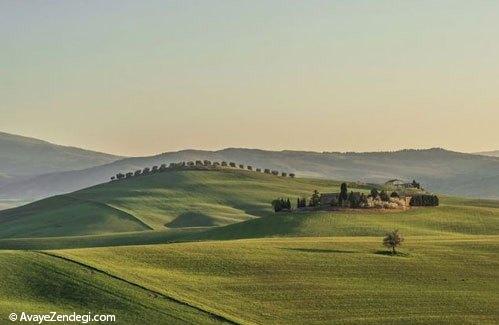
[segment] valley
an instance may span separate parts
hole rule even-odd
[[[442,197],[440,206],[432,208],[417,207],[404,211],[385,212],[364,210],[290,212],[274,213],[269,202],[276,196],[295,198],[310,195],[314,189],[326,192],[339,187],[338,181],[283,177],[234,169],[218,171],[179,171],[160,173],[107,183],[0,212],[0,264],[19,271],[4,273],[0,293],[2,311],[89,310],[116,314],[120,324],[134,324],[139,319],[159,323],[215,323],[228,322],[242,324],[281,323],[327,323],[333,318],[338,323],[494,323],[498,321],[499,235],[499,201]],[[383,234],[397,228],[406,237],[398,255],[392,257],[381,244]],[[367,188],[352,183],[351,187],[364,192]],[[16,304],[8,302],[15,290]],[[48,291],[42,288],[53,286],[59,289]],[[96,295],[105,303],[93,300]]]

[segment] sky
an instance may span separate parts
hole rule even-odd
[[[438,147],[467,152],[499,150],[499,1],[293,1],[240,1],[152,1],[32,1],[0,0],[0,131],[34,137],[57,143],[124,155],[146,155],[189,148],[213,150],[228,147],[322,151],[372,151]]]

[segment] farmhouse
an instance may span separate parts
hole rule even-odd
[[[322,193],[320,196],[320,205],[323,206],[336,206],[340,203],[339,202],[340,193]]]
[[[392,179],[388,181],[384,184],[386,185],[390,185],[398,187],[398,186],[402,186],[406,183],[405,182],[399,179]]]
[[[320,193],[319,203],[320,207],[324,208],[325,207],[336,207],[340,206],[340,193]],[[348,195],[348,199],[343,201],[341,204],[342,207],[350,207],[350,205],[359,205],[363,201],[363,197],[362,193],[358,192],[350,192]]]
[[[371,188],[370,193],[348,191],[348,183],[342,183],[340,187],[341,192],[325,193],[320,193],[315,189],[310,198],[300,197],[296,199],[296,210],[326,210],[331,209],[336,210],[340,208],[361,209],[396,209],[405,210],[415,206],[439,206],[439,200],[437,196],[422,191],[419,183],[414,181],[408,185],[419,190],[417,191],[411,190],[409,195],[401,190],[400,194],[396,191],[388,192],[384,189],[379,190],[375,187]],[[274,200],[272,204],[276,212],[283,211],[292,211],[289,199],[281,198]],[[398,180],[390,180],[391,187],[394,185],[407,184]]]
[[[385,184],[386,187],[400,188],[407,189],[421,189],[421,185],[417,182],[414,180],[411,182],[405,182],[399,179],[394,179],[387,181]]]

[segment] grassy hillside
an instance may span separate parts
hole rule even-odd
[[[231,148],[217,151],[186,150],[147,157],[126,158],[106,165],[79,171],[49,174],[22,181],[0,189],[0,197],[19,199],[24,198],[39,198],[73,191],[107,181],[109,177],[117,173],[164,163],[202,159],[217,161],[233,161],[255,166],[293,172],[302,177],[310,177],[381,183],[394,178],[406,180],[416,179],[431,191],[451,195],[487,198],[499,198],[499,158],[448,151],[443,149],[413,150],[406,150],[391,152],[349,153],[327,152],[272,151]]]
[[[64,314],[70,314],[75,312],[86,316],[90,310],[92,315],[101,314],[114,314],[118,324],[157,323],[158,321],[175,324],[196,323],[221,323],[216,318],[205,312],[176,301],[155,291],[146,289],[94,269],[39,252],[0,251],[0,313],[4,324],[9,313],[17,313],[19,317],[22,312],[33,314],[38,313],[47,314],[52,311]]]
[[[339,186],[338,182],[307,179],[291,179],[237,170],[168,172],[101,185],[0,213],[0,233],[11,238],[0,239],[0,313],[7,315],[12,312],[87,311],[116,314],[119,324],[152,323],[211,323],[215,322],[297,324],[311,323],[400,324],[446,324],[467,323],[496,324],[499,320],[499,205],[498,201],[443,197],[438,208],[415,208],[405,212],[354,211],[303,213],[271,213],[268,202],[276,196],[308,195],[312,190],[331,191]],[[397,227],[406,236],[399,256],[390,256],[381,245],[382,234]],[[198,227],[180,226],[219,225]]]
[[[434,208],[414,208],[405,212],[382,211],[356,211],[279,214],[268,217],[208,230],[202,233],[190,235],[200,239],[230,239],[264,237],[281,236],[382,236],[389,229],[399,229],[405,234],[413,236],[420,236],[429,235],[433,236],[472,235],[478,234],[491,235],[499,234],[499,201],[475,201],[476,206],[469,206],[470,201],[452,198],[448,199],[444,198],[441,206]]]
[[[53,249],[133,245],[141,245],[188,241],[221,240],[251,238],[281,237],[372,236],[382,236],[389,229],[399,229],[407,236],[449,236],[458,237],[474,235],[494,235],[499,234],[499,201],[485,200],[474,200],[450,197],[443,197],[441,206],[436,208],[415,208],[409,211],[402,212],[350,211],[338,212],[288,213],[270,214],[262,218],[250,219],[246,221],[219,227],[170,228],[162,230],[145,231],[96,235],[69,237],[12,238],[0,239],[0,249]]]
[[[499,236],[470,236],[466,237],[442,236],[407,237],[402,256],[393,257],[385,254],[379,238],[367,237],[253,239],[247,240],[71,250],[60,251],[55,254],[87,264],[148,288],[190,303],[203,309],[243,323],[278,323],[282,324],[329,323],[333,320],[338,323],[450,323],[497,323],[499,319],[497,307],[499,300]]]
[[[35,237],[58,236],[89,235],[147,230],[175,229],[189,227],[221,226],[256,218],[273,215],[270,204],[271,200],[279,196],[295,198],[299,196],[308,195],[315,189],[322,191],[336,191],[339,187],[338,182],[321,180],[284,178],[255,172],[228,169],[221,171],[173,171],[104,184],[76,192],[46,199],[21,207],[0,212],[0,234],[4,237]]]

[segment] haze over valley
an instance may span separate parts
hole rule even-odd
[[[134,171],[145,167],[183,161],[191,161],[208,159],[215,161],[235,161],[250,165],[293,172],[302,177],[338,179],[371,183],[382,183],[395,178],[409,181],[417,177],[431,191],[448,195],[489,198],[499,198],[499,158],[455,152],[437,148],[418,150],[406,150],[391,152],[343,153],[287,151],[271,151],[254,149],[232,148],[215,151],[193,150],[185,150],[160,154],[148,157],[133,157],[125,158],[73,148],[54,145],[39,140],[10,135],[4,133],[0,135],[0,148],[4,159],[0,159],[0,173],[5,176],[0,186],[0,199],[24,202],[74,191],[87,187],[109,181],[110,177],[120,172]],[[11,149],[16,145],[16,150]]]
[[[499,1],[428,1],[258,0],[160,1],[156,0],[0,1],[0,324],[35,323],[141,324],[333,325],[414,324],[499,324],[499,45]]]

